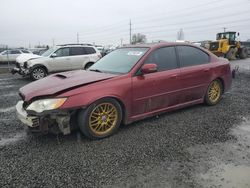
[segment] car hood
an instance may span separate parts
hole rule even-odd
[[[77,71],[72,71],[54,74],[40,80],[31,83],[21,88],[20,89],[20,94],[24,101],[29,101],[34,98],[38,97],[55,95],[56,94],[72,88],[74,88],[93,83],[111,78],[112,78],[118,75],[103,73],[95,72],[91,71],[79,70]]]
[[[23,54],[19,55],[16,59],[16,63],[17,62],[21,64],[22,64],[27,61],[32,59],[41,58],[42,56],[34,54]]]

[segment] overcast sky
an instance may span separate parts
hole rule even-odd
[[[22,46],[27,47],[39,44],[44,44],[53,45],[53,39],[55,44],[74,43],[77,41],[77,33],[79,33],[79,39],[81,43],[112,44],[129,43],[129,21],[131,18],[132,26],[132,33],[141,33],[146,35],[149,42],[157,40],[176,41],[178,29],[183,28],[185,40],[195,41],[204,40],[214,40],[217,32],[223,31],[223,27],[228,28],[225,30],[239,31],[241,40],[250,39],[250,0],[199,0],[132,0],[0,0],[0,44],[12,46]]]

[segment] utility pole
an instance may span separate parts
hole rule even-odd
[[[225,33],[227,28],[225,27],[223,27],[224,33]]]
[[[77,32],[77,44],[79,44],[79,34]]]
[[[132,27],[131,20],[130,18],[129,26],[129,30],[130,40],[130,45],[132,42]]]

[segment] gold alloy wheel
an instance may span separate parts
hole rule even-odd
[[[216,103],[219,99],[221,95],[221,88],[220,84],[218,80],[216,80],[212,82],[209,88],[208,95],[209,100],[213,103]]]
[[[89,119],[89,126],[93,133],[101,136],[111,132],[116,125],[118,120],[118,113],[117,109],[113,104],[109,103],[101,103],[94,108],[90,114]]]

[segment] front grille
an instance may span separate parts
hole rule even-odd
[[[39,126],[39,119],[38,118],[34,118],[32,119],[33,127],[35,127]]]
[[[210,44],[209,50],[211,51],[215,51],[218,50],[219,46],[219,42],[213,42],[211,43]]]

